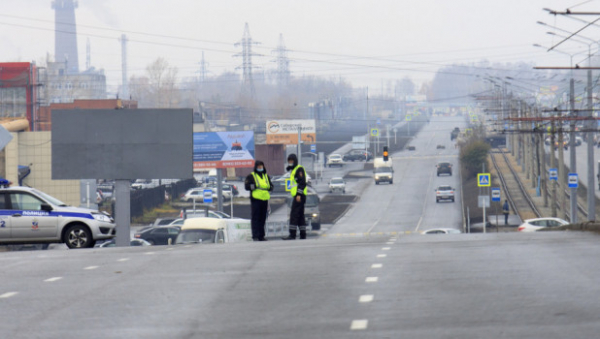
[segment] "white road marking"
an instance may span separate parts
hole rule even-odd
[[[359,298],[359,302],[362,303],[368,303],[373,301],[374,297],[373,295],[361,295]]]
[[[122,258],[120,259],[116,260],[119,262],[124,262],[130,260],[129,258]]]
[[[377,257],[379,258],[383,258],[387,256],[386,254],[378,254]]]
[[[84,270],[93,270],[98,268],[98,266],[87,266],[89,267],[85,267]]]
[[[4,299],[12,297],[18,294],[18,292],[8,292],[0,295],[0,299]]]
[[[173,248],[167,248],[166,251],[173,250]]]
[[[423,217],[425,213],[426,207],[428,203],[429,199],[428,195],[426,193],[423,203],[422,208],[421,215],[417,224],[417,226],[415,230],[415,232],[418,232],[419,229],[423,220]],[[425,192],[430,192],[431,190],[432,185],[433,181],[433,173],[437,171],[432,171],[431,174],[429,182],[427,187],[427,191]]]
[[[382,248],[382,250],[386,251],[392,249],[389,247],[386,247]]]
[[[392,245],[395,243],[393,242],[389,241],[391,242],[387,242],[386,245]]]
[[[148,255],[152,255],[156,253],[154,252],[145,252],[144,254]]]
[[[351,324],[350,330],[363,330],[367,329],[368,325],[368,320],[364,319],[362,320],[353,320]]]
[[[54,277],[44,280],[44,282],[54,282],[62,279],[62,277]]]
[[[371,268],[382,268],[382,264],[372,264]]]
[[[382,218],[380,218],[376,220],[372,226],[368,229],[366,233],[370,233],[377,225],[381,219]]]
[[[186,245],[183,247],[187,248],[192,247],[192,245]]]
[[[378,277],[367,277],[365,281],[366,282],[376,282],[378,281]]]

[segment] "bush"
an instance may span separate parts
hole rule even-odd
[[[465,171],[464,174],[467,179],[474,177],[482,170],[482,165],[485,164],[486,168],[489,168],[487,161],[488,153],[491,147],[489,144],[481,140],[471,140],[461,147],[460,156],[460,160],[463,167]]]

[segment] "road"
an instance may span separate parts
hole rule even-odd
[[[416,147],[416,151],[402,151],[392,155],[395,173],[393,185],[384,184],[376,185],[371,178],[360,195],[360,201],[336,224],[328,232],[335,234],[375,232],[412,232],[441,227],[462,229],[462,215],[460,205],[460,187],[458,171],[458,150],[450,140],[450,132],[454,127],[465,128],[464,117],[432,117],[430,122],[417,134],[410,144]],[[440,185],[450,185],[457,189],[455,203],[447,202],[436,203],[434,189]],[[453,176],[444,175],[437,177],[437,162],[449,162],[453,164]],[[437,149],[437,145],[443,145],[446,149]]]
[[[320,239],[302,241],[140,248],[119,248],[59,251],[2,253],[0,277],[0,332],[3,338],[456,338],[594,338],[600,329],[600,286],[596,283],[600,278],[598,235],[570,233],[476,234],[354,238]]]

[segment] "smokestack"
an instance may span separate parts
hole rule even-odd
[[[78,2],[75,0],[56,0],[52,2],[52,7],[55,11],[55,61],[60,62],[67,62],[67,73],[79,73],[78,51],[76,29],[75,10],[78,6]]]

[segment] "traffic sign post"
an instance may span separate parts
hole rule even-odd
[[[210,189],[207,189],[203,190],[203,201],[205,204],[212,203],[213,201],[213,191]]]
[[[490,173],[478,173],[477,177],[478,187],[490,187],[491,185],[491,178]]]
[[[370,131],[370,135],[373,137],[378,137],[379,135],[379,129],[377,128],[372,128]]]
[[[311,144],[310,147],[310,152],[312,153],[316,153],[316,144]]]
[[[558,169],[554,168],[550,168],[552,169],[549,169],[549,180],[558,180]]]
[[[483,224],[482,229],[483,227],[483,233],[486,233],[486,208],[490,208],[490,197],[487,195],[479,195],[478,198],[478,207],[482,208],[483,210]]]
[[[578,186],[578,174],[576,173],[569,173],[568,176],[568,187],[573,188],[577,188]]]
[[[501,200],[501,193],[500,188],[491,188],[492,197],[492,201],[496,202],[500,202]]]

